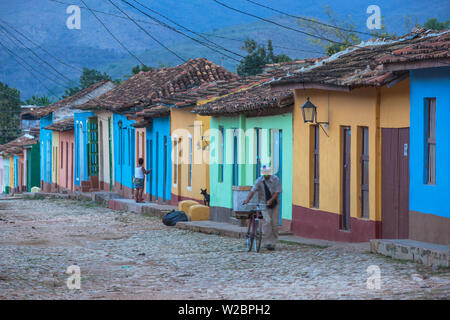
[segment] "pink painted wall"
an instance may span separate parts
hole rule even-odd
[[[58,164],[60,166],[59,171],[59,186],[67,190],[74,190],[74,130],[60,132],[59,146],[58,150],[60,154],[58,157],[60,160]]]

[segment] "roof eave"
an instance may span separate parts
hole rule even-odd
[[[450,58],[445,59],[440,59],[418,60],[414,61],[396,62],[389,63],[389,62],[383,64],[383,68],[388,71],[398,71],[409,70],[429,68],[440,67],[446,67],[450,66]]]
[[[307,83],[281,80],[281,81],[274,82],[270,84],[272,92],[282,92],[290,90],[301,89],[314,89],[332,91],[350,92],[350,87],[346,86],[342,86],[329,84],[313,83]]]

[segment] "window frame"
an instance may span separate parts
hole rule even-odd
[[[437,112],[436,103],[436,97],[425,98],[425,118],[426,123],[425,130],[426,157],[425,168],[425,185],[436,185],[436,119],[436,110]]]

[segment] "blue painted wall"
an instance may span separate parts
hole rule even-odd
[[[147,177],[147,183],[146,192],[159,199],[166,200],[171,200],[172,167],[171,149],[172,143],[170,133],[170,117],[163,117],[161,118],[154,118],[152,126],[146,129],[146,155],[147,159],[146,168],[153,168],[152,172]],[[166,138],[167,146],[166,155],[164,155],[164,142]],[[166,182],[164,187],[164,177]],[[166,164],[166,170],[163,169]]]
[[[14,188],[20,187],[19,186],[19,159],[17,155],[14,155]]]
[[[411,147],[410,154],[410,210],[450,218],[450,132],[449,128],[450,124],[450,67],[443,68],[435,68],[415,70],[411,70],[410,76],[411,80],[411,94],[410,143]],[[436,98],[436,185],[429,185],[425,184],[424,173],[426,162],[426,133],[427,127],[426,123],[425,98]]]
[[[87,133],[88,125],[88,117],[94,116],[94,112],[80,112],[74,114],[75,141],[74,169],[75,185],[81,186],[81,181],[85,181],[89,180],[87,166],[87,151],[88,137]]]
[[[51,184],[52,180],[52,130],[43,129],[47,126],[53,123],[53,115],[52,113],[40,119],[40,148],[41,160],[40,164],[41,172],[40,177],[41,175],[41,180]]]
[[[131,125],[136,122],[133,120],[128,120],[126,116],[119,114],[113,114],[114,148],[114,181],[121,184],[126,187],[133,188],[132,178],[134,177],[135,168],[137,162],[135,158],[135,129]],[[122,121],[122,129],[119,128],[119,121]]]

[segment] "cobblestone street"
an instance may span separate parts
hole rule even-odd
[[[450,299],[450,269],[433,270],[414,263],[395,260],[356,249],[352,246],[331,246],[326,248],[282,242],[274,252],[264,250],[260,253],[246,253],[242,240],[203,234],[164,226],[159,219],[127,212],[113,211],[88,201],[48,200],[10,200],[0,201],[0,299],[423,299]],[[81,270],[81,290],[69,290],[66,285],[67,278],[66,269],[71,265],[78,265]],[[367,267],[377,265],[381,271],[381,289],[367,289]]]

